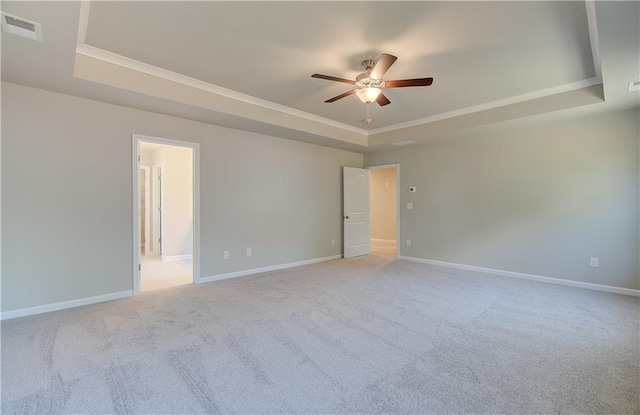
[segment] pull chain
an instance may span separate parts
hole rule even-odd
[[[369,129],[371,125],[372,119],[370,116],[370,103],[366,103],[366,117],[364,121],[365,125],[366,125],[367,129]]]

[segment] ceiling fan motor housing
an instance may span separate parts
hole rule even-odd
[[[369,83],[371,79],[368,72],[366,72],[358,75],[357,75],[356,79],[356,83],[361,84],[365,84]]]
[[[364,73],[360,73],[356,78],[356,85],[360,87],[381,87],[382,83],[380,80],[374,79],[370,77],[368,72]]]
[[[356,84],[360,87],[381,87],[382,83],[380,79],[374,79],[370,75],[377,62],[371,59],[367,59],[362,62],[362,67],[366,72],[359,74],[356,78]]]

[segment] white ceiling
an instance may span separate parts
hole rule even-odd
[[[382,148],[392,142],[408,138],[419,142],[454,131],[580,106],[616,108],[638,106],[638,94],[626,94],[627,83],[640,78],[640,7],[638,3],[532,2],[126,2],[91,2],[88,8],[76,2],[2,2],[2,10],[43,24],[43,44],[7,35],[2,36],[2,80],[217,124],[358,151]],[[383,51],[399,57],[384,79],[398,79],[431,76],[435,79],[432,87],[391,89],[384,92],[393,103],[382,108],[372,104],[373,130],[364,130],[365,106],[354,95],[329,105],[322,101],[350,89],[349,85],[310,78],[314,72],[355,79],[361,60],[378,57]]]

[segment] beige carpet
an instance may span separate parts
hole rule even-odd
[[[632,297],[429,266],[371,256],[331,262],[195,286],[189,285],[142,294],[138,297],[2,322],[2,414],[107,413],[438,413],[570,413],[631,414],[640,411],[639,336],[640,299]]]

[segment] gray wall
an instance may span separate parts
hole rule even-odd
[[[341,166],[362,167],[362,155],[349,152],[199,123],[11,84],[2,83],[2,311],[12,310],[128,290],[132,289],[132,192],[131,133],[200,142],[201,184],[201,273],[202,277],[235,271],[335,255],[341,252],[340,244],[331,247],[330,239],[341,240]],[[223,249],[232,252],[229,260],[222,260]],[[246,257],[244,253],[249,246],[254,256]]]
[[[493,131],[364,155],[366,166],[400,163],[401,203],[401,255],[634,289],[639,289],[639,115],[637,109],[536,126],[503,128]],[[588,259],[599,256],[600,268],[590,268]],[[408,193],[408,186],[417,186],[417,194]],[[406,209],[406,202],[414,202],[414,210]],[[412,245],[407,248],[405,239],[411,239]]]

